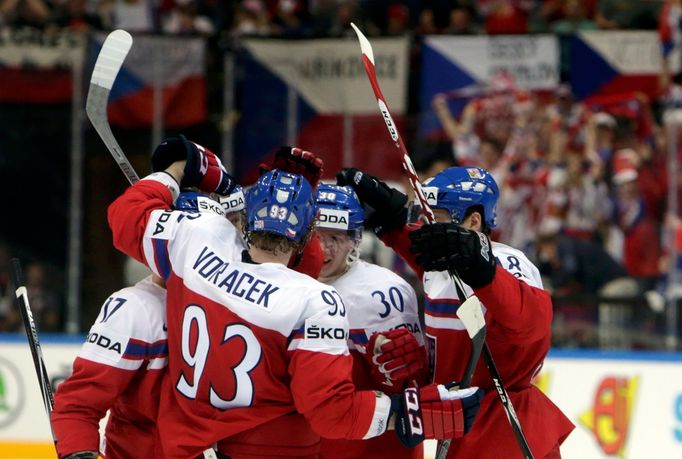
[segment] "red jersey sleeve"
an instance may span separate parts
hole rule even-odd
[[[351,379],[353,361],[350,355],[332,355],[304,350],[296,350],[290,363],[291,389],[297,410],[305,416],[316,433],[326,438],[360,439],[373,437],[383,432],[386,426],[381,424],[387,419],[390,408],[390,400],[386,395],[372,391],[356,391]]]
[[[160,181],[143,179],[130,187],[108,207],[108,222],[113,234],[113,243],[116,248],[139,261],[146,264],[142,243],[146,227],[152,211],[170,209],[173,203],[173,194],[169,188]],[[168,177],[164,180],[174,180],[164,173],[156,173]]]
[[[552,305],[549,293],[542,289],[534,287],[519,279],[498,264],[495,277],[491,283],[481,288],[474,289],[476,295],[490,311],[510,341],[516,344],[528,344],[539,340],[545,337],[551,328],[552,314]]]
[[[57,439],[57,449],[60,457],[79,451],[99,451],[99,422],[105,415],[107,411],[128,385],[135,372],[97,363],[78,357],[74,362],[72,375],[59,386],[55,396],[55,403],[51,418],[52,427]]]

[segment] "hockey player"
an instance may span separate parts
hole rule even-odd
[[[312,190],[304,177],[275,170],[262,175],[247,199],[247,236],[251,247],[244,253],[233,243],[236,230],[226,219],[204,213],[191,219],[169,209],[179,184],[197,187],[206,192],[230,193],[234,183],[212,152],[181,137],[166,139],[153,153],[153,174],[133,185],[109,207],[109,219],[116,247],[150,267],[158,275],[165,279],[168,291],[167,310],[169,360],[167,377],[163,380],[158,420],[161,440],[166,458],[192,458],[215,442],[287,416],[288,423],[282,423],[281,437],[291,448],[278,456],[301,456],[294,443],[301,438],[307,454],[316,454],[316,446],[308,443],[311,432],[333,438],[370,438],[382,434],[391,424],[406,445],[414,446],[426,438],[464,435],[473,420],[481,390],[457,391],[434,385],[404,391],[393,399],[377,391],[356,391],[351,380],[352,359],[348,354],[346,308],[335,290],[286,267],[292,253],[306,239],[316,211]]]
[[[87,336],[86,341],[74,362],[72,375],[59,386],[55,396],[55,406],[50,420],[56,436],[59,458],[97,459],[99,452],[108,459],[121,459],[163,457],[156,426],[161,379],[167,363],[166,304],[165,282],[158,275],[153,274],[134,285],[115,292],[104,302],[99,315]],[[186,218],[193,218],[193,214],[202,211],[224,214],[221,205],[209,197],[195,192],[182,192],[175,202],[175,209],[191,213]],[[99,439],[99,422],[106,414],[110,411],[104,438]]]
[[[549,294],[543,289],[537,268],[518,250],[489,240],[490,230],[496,226],[495,205],[500,194],[497,185],[489,173],[479,168],[451,167],[426,182],[425,193],[439,223],[424,225],[416,229],[405,224],[405,195],[357,169],[344,169],[337,175],[339,183],[352,185],[362,201],[376,210],[371,219],[377,234],[418,272],[422,273],[426,299],[425,308],[425,328],[435,383],[462,379],[471,350],[471,342],[456,313],[460,300],[446,270],[455,270],[465,284],[467,296],[475,293],[484,305],[487,328],[487,340],[535,458],[560,458],[559,446],[573,429],[573,425],[564,415],[531,381],[541,368],[550,345],[552,306]],[[493,459],[522,457],[484,363],[479,361],[471,383],[488,390],[481,406],[481,415],[467,436],[452,443],[447,457]]]
[[[334,287],[341,296],[346,307],[350,331],[350,350],[353,357],[353,382],[357,389],[377,389],[390,393],[398,393],[414,378],[420,384],[427,381],[426,356],[418,313],[416,294],[411,286],[402,278],[389,270],[359,259],[358,247],[361,241],[364,218],[364,210],[351,187],[320,184],[317,191],[317,202],[319,209],[317,232],[325,257],[319,280]],[[402,445],[393,434],[384,435],[364,441],[322,439],[320,458],[421,458],[424,454],[421,446],[410,449]],[[379,335],[389,340],[382,345],[379,354],[380,362],[373,363],[374,351]],[[387,360],[393,351],[401,357],[392,361]]]

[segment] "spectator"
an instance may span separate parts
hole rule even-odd
[[[387,14],[388,18],[387,27],[387,36],[400,36],[406,34],[408,31],[409,22],[410,18],[409,14],[409,10],[405,5],[397,4],[393,4],[388,7]]]
[[[446,34],[457,35],[470,35],[478,33],[474,20],[474,13],[471,8],[463,6],[455,6],[451,11],[449,15],[449,22],[447,26],[442,32]]]
[[[50,21],[51,25],[59,28],[68,30],[72,32],[87,32],[93,30],[104,30],[102,19],[99,15],[86,11],[86,0],[68,0],[64,3],[58,5],[51,15]]]
[[[528,24],[529,12],[534,5],[534,0],[480,0],[477,4],[480,12],[484,19],[486,33],[491,35],[498,34],[523,34],[528,32]]]
[[[331,26],[328,32],[329,36],[336,37],[350,37],[355,38],[356,36],[350,25],[352,22],[356,21],[356,5],[349,0],[341,0],[336,9]]]
[[[642,292],[653,289],[660,274],[659,268],[662,255],[657,223],[650,210],[646,208],[637,180],[638,172],[632,160],[632,154],[625,151],[619,151],[614,157],[614,174],[612,180],[616,188],[614,200],[613,222],[624,234],[623,250],[623,263],[629,274],[637,279]]]
[[[563,18],[560,20],[554,23],[551,29],[555,34],[564,35],[568,35],[580,31],[597,29],[597,24],[587,16],[587,12],[584,3],[580,0],[565,0],[563,10]]]
[[[536,251],[541,274],[550,280],[550,287],[555,294],[562,295],[581,293],[588,293],[595,294],[609,282],[627,276],[625,269],[603,249],[601,245],[593,241],[580,239],[566,234],[548,232],[537,237],[536,244]]]
[[[214,33],[215,29],[214,25],[208,17],[198,14],[196,0],[175,0],[175,7],[162,16],[162,32],[175,35],[192,35],[197,34],[206,35],[210,35]]]
[[[645,0],[599,0],[595,17],[596,22],[600,29],[656,29],[658,24],[659,11],[660,5],[654,2]]]
[[[267,12],[261,0],[243,0],[237,7],[230,34],[236,37],[245,36],[265,36],[270,34],[271,30],[271,26]]]
[[[418,24],[415,28],[415,33],[417,36],[428,35],[433,35],[439,33],[438,27],[436,27],[434,14],[433,10],[429,8],[424,8],[421,12],[419,16]]]
[[[307,19],[305,9],[300,0],[279,0],[273,16],[272,23],[273,34],[288,37],[303,37],[311,35],[312,31],[306,21]]]
[[[0,26],[26,26],[43,29],[47,24],[50,14],[50,9],[47,3],[42,0],[0,0]]]

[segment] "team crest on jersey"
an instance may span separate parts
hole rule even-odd
[[[254,229],[258,230],[262,230],[264,227],[264,221],[262,220],[255,220],[254,223]]]

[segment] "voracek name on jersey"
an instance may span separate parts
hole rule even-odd
[[[248,273],[235,268],[228,270],[230,263],[223,260],[205,245],[192,267],[200,276],[230,294],[243,299],[264,308],[268,308],[269,299],[271,295],[281,288],[276,286],[271,283],[259,279]]]

